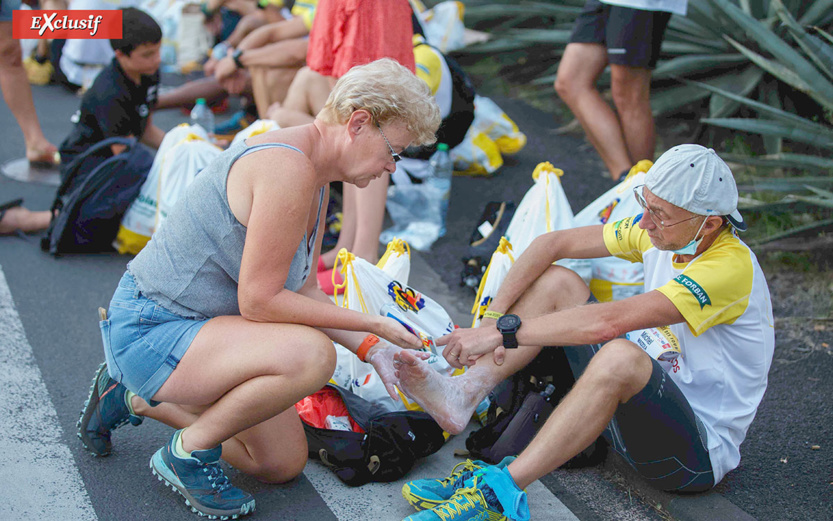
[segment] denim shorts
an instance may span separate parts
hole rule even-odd
[[[172,373],[206,320],[187,319],[166,309],[144,295],[138,290],[135,280],[129,272],[125,272],[111,301],[107,320],[100,322],[106,360],[110,376],[151,404],[153,397]]]
[[[8,22],[12,21],[13,15],[13,10],[21,9],[21,0],[2,0],[0,3],[0,22]]]

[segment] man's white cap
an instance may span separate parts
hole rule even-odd
[[[646,175],[645,186],[656,196],[672,204],[699,215],[712,215],[725,216],[738,231],[745,231],[747,226],[737,209],[738,193],[733,174],[727,165],[712,149],[693,144],[677,145],[666,152],[655,162]]]

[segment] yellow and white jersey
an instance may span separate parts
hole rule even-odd
[[[439,106],[441,118],[446,118],[451,112],[453,85],[451,73],[445,60],[440,52],[426,43],[423,37],[419,35],[413,35],[414,55],[416,66],[416,75],[428,85],[435,100]]]
[[[755,255],[737,236],[731,228],[724,229],[706,251],[687,264],[674,262],[675,253],[654,248],[646,231],[639,228],[638,223],[643,216],[639,215],[604,225],[604,238],[607,249],[616,257],[644,264],[645,292],[656,290],[669,298],[685,319],[683,323],[671,325],[670,329],[680,343],[681,355],[672,363],[663,363],[663,367],[683,392],[696,414],[706,426],[710,457],[717,482],[740,462],[739,448],[754,417],[765,390],[774,348],[774,329],[771,300],[766,280]]]
[[[319,0],[296,0],[291,10],[291,14],[295,17],[302,17],[308,30],[311,29],[317,6]]]
[[[308,30],[311,29],[317,5],[319,0],[300,0],[295,2],[290,10],[285,9],[286,4],[285,0],[259,0],[258,2],[261,7],[272,6],[280,8],[286,17],[301,17]]]

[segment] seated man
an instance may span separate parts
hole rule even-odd
[[[644,214],[603,225],[554,232],[538,237],[515,263],[477,329],[460,329],[438,340],[452,366],[472,366],[461,376],[444,379],[405,351],[400,357],[399,376],[401,387],[451,432],[462,432],[477,405],[495,385],[527,364],[546,345],[574,346],[564,348],[577,381],[527,448],[505,468],[490,467],[459,475],[446,486],[426,481],[409,483],[404,493],[411,502],[438,506],[411,517],[415,519],[447,519],[457,502],[473,501],[497,518],[528,519],[524,488],[569,460],[601,435],[650,483],[661,490],[695,492],[711,488],[740,463],[739,449],[764,393],[774,348],[774,330],[769,290],[756,257],[734,232],[747,228],[737,210],[737,190],[731,171],[713,150],[696,145],[680,145],[665,153],[649,171],[644,184],[633,190]],[[615,302],[594,303],[584,282],[573,271],[551,265],[561,258],[592,258],[610,255],[645,264],[645,293]],[[670,343],[678,342],[681,355],[670,363],[654,360],[637,344],[621,337],[626,333],[649,328],[659,328]]]
[[[216,127],[217,134],[232,134],[244,128],[259,116],[264,117],[266,109],[274,102],[282,102],[296,73],[305,63],[307,48],[307,39],[317,5],[317,0],[295,3],[291,9],[284,12],[288,17],[257,27],[244,34],[238,30],[228,39],[215,46],[204,66],[206,77],[188,82],[160,96],[157,109],[165,109],[178,107],[191,108],[196,99],[202,97],[211,103],[224,101],[229,94],[240,95],[253,99],[254,103],[244,102],[245,108],[232,115],[228,120]]]
[[[271,103],[283,101],[296,73],[306,60],[308,37],[316,9],[316,1],[297,3],[291,9],[293,17],[288,20],[276,22],[256,29],[244,38],[234,50],[230,50],[223,59],[219,60],[214,71],[215,78],[228,92],[236,94],[242,90],[245,76],[243,72],[247,69],[251,77],[252,91],[259,115],[264,115]]]
[[[123,39],[109,41],[116,55],[110,64],[102,70],[91,87],[83,96],[80,108],[72,118],[75,126],[60,147],[63,167],[69,165],[76,156],[102,140],[112,137],[135,137],[148,146],[158,148],[166,133],[153,124],[150,112],[157,100],[159,82],[160,50],[162,35],[161,28],[150,15],[138,9],[128,8],[123,10]]]

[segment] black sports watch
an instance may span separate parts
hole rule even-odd
[[[503,346],[506,348],[518,348],[518,343],[516,338],[516,334],[521,324],[521,320],[517,315],[511,314],[507,314],[500,317],[497,321],[496,326],[502,335],[503,337]]]
[[[237,68],[245,68],[240,59],[244,51],[240,49],[235,49],[237,50],[234,50],[231,56],[233,61],[235,64]]]

